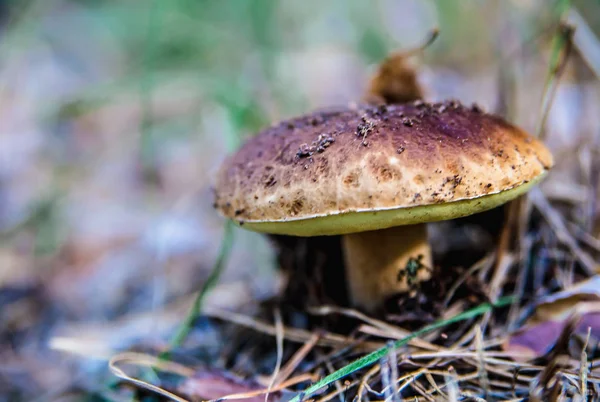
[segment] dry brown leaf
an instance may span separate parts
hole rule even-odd
[[[179,391],[189,396],[206,400],[221,399],[224,395],[239,394],[246,394],[261,390],[264,388],[255,381],[238,378],[226,372],[225,371],[203,371],[195,373],[195,375],[185,380],[179,388]],[[248,402],[264,402],[265,398],[263,394],[248,397],[243,399]],[[271,392],[268,401],[278,401],[281,397],[281,392]]]
[[[543,298],[537,305],[534,314],[520,330],[510,336],[507,342],[503,344],[503,349],[516,356],[520,356],[522,361],[542,356],[548,352],[554,345],[563,331],[569,319],[575,319],[576,323],[573,329],[574,334],[586,335],[589,329],[592,339],[600,340],[600,275],[596,275],[569,288]]]

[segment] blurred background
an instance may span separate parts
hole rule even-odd
[[[233,1],[167,0],[126,1],[114,0],[7,0],[0,3],[0,400],[48,400],[75,388],[91,394],[102,391],[110,378],[105,359],[120,350],[165,344],[177,324],[183,320],[189,298],[205,281],[219,252],[224,222],[212,209],[210,183],[220,161],[247,137],[276,121],[318,108],[360,100],[376,66],[389,52],[420,46],[433,28],[440,28],[440,37],[414,62],[429,100],[452,98],[480,104],[485,110],[500,113],[535,134],[550,64],[552,42],[560,17],[576,25],[575,46],[555,96],[544,136],[559,163],[544,187],[549,196],[577,205],[569,219],[586,225],[597,236],[600,231],[596,204],[600,139],[600,45],[600,6],[596,0],[573,1],[565,13],[565,1],[533,0],[307,0],[299,1],[245,0]],[[280,284],[269,244],[263,236],[236,229],[233,252],[218,287],[207,303],[242,311],[277,293]],[[222,342],[208,324],[194,342],[209,349]]]

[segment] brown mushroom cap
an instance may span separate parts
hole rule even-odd
[[[553,163],[551,154],[540,141],[500,118],[483,112],[477,107],[466,107],[455,101],[432,104],[416,101],[409,104],[379,106],[363,105],[333,110],[324,110],[282,122],[263,131],[251,139],[235,154],[227,159],[218,174],[215,187],[215,205],[221,212],[249,229],[263,232],[303,236],[343,234],[410,224],[457,218],[489,209],[515,198],[541,179]]]

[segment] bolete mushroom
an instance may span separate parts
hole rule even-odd
[[[389,295],[408,290],[415,284],[430,277],[430,270],[417,268],[433,266],[425,223],[461,217],[491,209],[523,194],[542,179],[553,163],[552,155],[540,141],[500,118],[483,112],[477,106],[465,107],[455,100],[434,104],[417,101],[411,103],[379,106],[363,105],[320,111],[281,122],[261,132],[225,161],[218,173],[215,188],[215,208],[247,229],[260,232],[299,236],[342,235],[348,283],[352,304],[367,310],[375,309]]]

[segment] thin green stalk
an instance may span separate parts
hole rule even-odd
[[[195,321],[201,313],[204,299],[211,289],[217,284],[228,259],[233,243],[233,224],[228,220],[224,229],[224,234],[219,253],[211,272],[198,294],[188,314],[170,343],[169,350],[162,354],[160,358],[167,359],[171,349],[180,347],[190,332]]]
[[[142,114],[140,124],[140,158],[143,170],[145,174],[151,171],[154,166],[154,147],[151,130],[153,117],[152,100],[153,81],[156,45],[160,28],[160,19],[162,12],[159,8],[162,2],[158,0],[154,0],[149,7],[148,14],[148,23],[143,56],[143,60],[140,87],[140,98]]]
[[[561,54],[563,49],[566,44],[566,39],[564,35],[564,22],[570,8],[570,0],[559,0],[556,13],[559,21],[559,26],[553,38],[552,45],[552,52],[546,82],[546,86],[548,86],[559,65],[561,64]]]
[[[572,46],[572,41],[575,28],[564,22],[568,14],[570,7],[570,0],[559,0],[557,8],[557,13],[559,17],[559,25],[553,38],[552,49],[547,76],[545,83],[540,112],[540,116],[536,132],[539,137],[543,138],[545,131],[545,126],[549,112],[551,108],[560,79],[564,71]]]
[[[445,320],[438,321],[412,333],[412,334],[395,342],[390,346],[383,347],[367,355],[325,377],[289,401],[292,402],[300,402],[324,387],[341,379],[357,371],[375,363],[388,354],[391,349],[396,349],[404,346],[413,339],[424,335],[429,332],[454,323],[474,318],[491,311],[495,308],[504,307],[510,305],[514,300],[513,295],[500,298],[496,303],[485,303]]]

